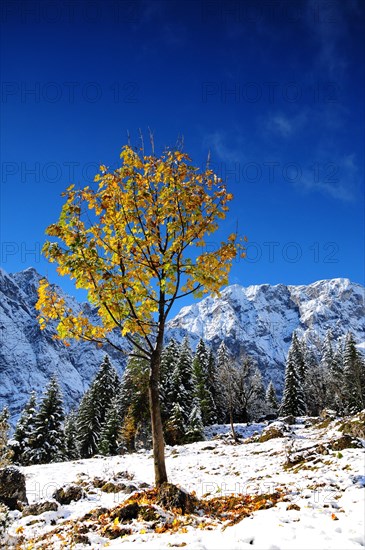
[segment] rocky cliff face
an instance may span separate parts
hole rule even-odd
[[[89,384],[105,354],[109,354],[114,366],[121,372],[123,368],[124,359],[112,349],[101,349],[93,344],[82,342],[72,342],[68,348],[62,342],[52,339],[52,326],[41,332],[36,318],[37,313],[34,307],[37,300],[37,289],[41,276],[32,267],[24,271],[9,275],[0,269],[0,408],[6,404],[14,416],[22,409],[32,389],[41,392],[52,374],[56,374],[63,388],[65,402],[67,409],[75,404]],[[81,304],[58,289],[67,300],[67,304],[78,310],[82,309],[93,315],[89,304]]]
[[[259,285],[245,288],[238,285],[230,286],[223,290],[219,298],[208,297],[198,303],[185,307],[168,323],[168,337],[173,336],[179,340],[188,334],[194,347],[200,337],[215,349],[223,339],[233,354],[246,353],[252,355],[257,361],[266,381],[272,379],[281,387],[283,380],[285,358],[290,344],[292,332],[296,329],[314,344],[331,328],[334,338],[339,338],[349,330],[353,332],[357,343],[365,342],[364,305],[365,288],[360,285],[352,283],[346,278],[315,282],[309,286]],[[9,274],[0,269],[0,408],[6,404],[15,416],[22,409],[31,389],[41,391],[53,373],[57,375],[63,388],[67,408],[75,404],[89,384],[105,354],[109,354],[112,362],[120,373],[124,369],[125,357],[112,348],[100,349],[93,344],[82,342],[72,342],[69,348],[61,342],[52,339],[53,329],[49,326],[44,332],[39,330],[34,307],[37,300],[37,288],[41,276],[32,267],[19,273]],[[59,289],[69,305],[92,316],[94,312],[88,304],[80,304],[73,298],[66,295]]]
[[[317,282],[306,286],[264,285],[256,285],[245,288],[238,285],[229,286],[222,291],[221,297],[215,299],[208,297],[196,304],[183,308],[180,312],[169,324],[169,333],[180,340],[186,333],[191,336],[192,341],[196,341],[201,337],[215,349],[218,345],[223,339],[234,354],[247,353],[256,359],[267,383],[271,378],[280,389],[283,383],[285,361],[294,329],[315,346],[319,346],[319,340],[323,338],[327,330],[331,329],[334,339],[338,339],[351,330],[357,343],[365,342],[365,289],[361,285],[352,283],[347,279],[331,279]]]

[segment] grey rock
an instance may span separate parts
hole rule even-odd
[[[0,502],[6,505],[11,510],[21,510],[24,504],[27,504],[25,477],[17,468],[11,466],[0,469]]]
[[[56,500],[61,504],[69,504],[73,501],[77,501],[84,497],[85,497],[85,491],[78,485],[71,484],[60,488],[56,490],[52,496]]]
[[[50,501],[46,500],[47,501],[40,501],[29,505],[24,507],[22,511],[23,516],[35,515],[39,515],[45,512],[52,511],[57,511],[58,509],[58,503],[54,500]]]

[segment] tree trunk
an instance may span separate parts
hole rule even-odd
[[[149,386],[149,396],[152,432],[153,454],[154,461],[155,483],[158,488],[162,483],[167,482],[167,476],[165,463],[164,442],[163,428],[162,424],[160,403],[159,386],[159,376],[161,352],[161,348],[158,344],[151,358]]]
[[[230,414],[230,420],[231,432],[235,442],[238,442],[238,439],[236,433],[234,429],[233,420],[232,408],[230,406],[229,416]]]

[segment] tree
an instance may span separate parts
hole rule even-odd
[[[214,422],[215,418],[214,403],[213,397],[211,393],[208,380],[209,358],[209,354],[204,342],[201,338],[197,347],[192,366],[194,379],[195,395],[199,401],[203,425],[208,425]]]
[[[204,429],[199,399],[196,397],[193,401],[192,408],[191,412],[189,416],[185,439],[189,443],[200,441],[204,439]]]
[[[169,420],[167,421],[165,429],[166,440],[168,444],[173,445],[179,444],[183,443],[185,437],[186,431],[186,427],[183,412],[180,405],[177,401],[172,407],[171,416]]]
[[[322,345],[321,356],[321,360],[317,361],[313,348],[309,346],[307,342],[304,338],[300,343],[302,356],[305,366],[305,371],[304,380],[302,384],[304,390],[307,413],[316,416],[328,405],[329,385],[329,365],[333,360],[332,344],[329,332],[325,341]]]
[[[208,363],[207,384],[209,392],[212,397],[212,414],[211,421],[212,423],[219,422],[224,422],[225,418],[225,404],[218,371],[217,364],[213,350],[209,350]]]
[[[46,388],[34,421],[34,429],[29,438],[29,450],[25,452],[26,459],[31,464],[43,464],[60,461],[65,458],[65,445],[63,425],[64,417],[62,398],[58,382],[55,376],[53,376]]]
[[[343,336],[337,343],[336,349],[334,353],[333,361],[330,368],[329,375],[329,387],[328,391],[329,397],[329,406],[337,411],[341,415],[345,414],[346,390],[346,385],[344,375],[344,355],[345,339]]]
[[[265,393],[261,374],[254,362],[249,356],[244,356],[236,367],[236,394],[234,397],[234,406],[237,418],[237,421],[241,421],[246,422],[254,417],[258,417],[266,412]]]
[[[149,365],[145,358],[130,357],[125,370],[118,399],[119,405],[118,405],[122,425],[121,434],[122,439],[130,451],[135,450],[135,445],[137,433],[141,431],[141,427],[146,426],[149,432],[150,430],[148,396],[149,384]]]
[[[77,442],[80,454],[82,458],[88,458],[93,456],[97,452],[101,428],[99,418],[99,412],[100,410],[97,401],[95,401],[93,387],[91,386],[84,394],[81,400],[77,414],[77,419],[76,423],[77,431]]]
[[[344,352],[344,374],[346,397],[347,402],[346,404],[347,412],[352,414],[360,411],[365,408],[365,364],[364,360],[358,351],[352,334],[350,331],[346,337]]]
[[[277,416],[279,409],[279,403],[277,397],[276,390],[272,380],[271,380],[267,388],[266,395],[265,397],[268,409],[271,414],[276,414]]]
[[[116,455],[120,446],[121,415],[120,410],[120,404],[119,395],[116,395],[113,399],[107,411],[103,427],[100,436],[99,451],[105,455]]]
[[[173,404],[178,403],[180,406],[183,416],[185,425],[187,423],[192,407],[192,403],[195,391],[194,384],[192,364],[193,360],[192,351],[187,337],[185,337],[181,345],[178,360],[172,375],[172,384],[170,400]]]
[[[80,455],[78,443],[77,418],[77,411],[71,411],[67,416],[65,420],[64,428],[65,440],[65,455],[68,460],[76,460],[80,458]]]
[[[280,411],[280,416],[289,415],[297,416],[305,414],[306,408],[302,383],[302,379],[300,374],[303,370],[302,360],[298,340],[294,331],[291,346],[288,353],[286,364],[284,390]]]
[[[233,419],[237,403],[237,371],[228,355],[228,351],[223,341],[221,343],[218,350],[217,359],[217,364],[222,393],[226,400],[227,407],[231,429],[231,435],[237,443],[238,439],[234,428]]]
[[[44,328],[48,322],[56,320],[59,339],[80,338],[102,344],[108,343],[126,354],[126,348],[116,344],[111,332],[117,327],[133,348],[133,353],[150,361],[149,396],[156,486],[167,481],[160,403],[160,364],[167,318],[176,300],[189,294],[200,296],[205,292],[217,293],[222,286],[228,283],[228,274],[236,254],[245,254],[235,232],[214,251],[196,252],[189,255],[188,251],[204,246],[204,238],[218,230],[218,221],[225,218],[232,195],[227,192],[224,183],[208,168],[203,172],[192,166],[189,156],[179,150],[166,150],[161,156],[145,155],[144,149],[137,151],[126,145],[121,152],[122,166],[112,172],[102,165],[94,180],[99,185],[96,191],[89,186],[77,191],[72,184],[65,192],[66,199],[58,222],[47,227],[47,234],[59,240],[55,242],[46,242],[42,250],[49,260],[57,263],[59,275],[68,275],[76,281],[76,286],[87,290],[89,300],[97,309],[99,320],[94,323],[82,311],[75,313],[44,279],[40,282],[38,305],[40,327]]]
[[[30,437],[33,432],[36,415],[36,393],[32,390],[28,401],[24,408],[16,425],[12,441],[12,447],[14,454],[13,461],[19,463],[26,465],[25,457],[29,451],[29,443]]]
[[[89,388],[85,393],[81,401],[78,413],[77,424],[77,435],[81,457],[88,458],[94,455],[98,450],[101,429],[104,423],[107,411],[111,403],[113,398],[118,392],[120,385],[119,378],[114,368],[110,363],[108,356],[105,357]]]
[[[180,352],[179,347],[175,339],[172,338],[163,350],[161,355],[160,376],[160,390],[161,410],[162,418],[164,426],[170,418],[173,406],[172,395],[173,392],[172,375],[176,367],[179,357]]]
[[[118,392],[120,385],[119,377],[115,369],[111,364],[108,356],[106,355],[103,360],[92,384],[91,387],[97,411],[99,425],[102,426],[104,422],[107,411],[114,397]]]
[[[10,428],[9,421],[9,410],[5,406],[0,414],[0,467],[4,467],[4,466],[8,465],[12,457],[13,453],[9,445],[8,437]]]

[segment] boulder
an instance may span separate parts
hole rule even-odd
[[[11,510],[21,510],[24,504],[28,504],[26,493],[25,476],[16,467],[11,466],[0,469],[0,502],[6,505]]]
[[[281,423],[277,422],[274,425],[274,423],[269,426],[263,430],[263,431],[259,438],[259,442],[265,442],[271,439],[278,438],[282,438],[285,436],[284,432],[284,428],[285,428]]]
[[[123,483],[119,483],[111,481],[108,481],[101,486],[101,491],[108,493],[117,493],[125,490],[127,484]]]
[[[349,435],[363,439],[365,439],[365,410],[364,410],[351,417],[345,419],[340,425],[339,430],[345,434],[349,434]]]
[[[159,488],[156,503],[164,508],[168,510],[179,509],[181,510],[182,514],[188,513],[193,511],[195,507],[195,499],[186,492],[171,483],[165,482]]]
[[[336,419],[337,415],[336,411],[331,409],[328,409],[324,408],[320,413],[320,417],[324,420],[328,419],[332,420]]]
[[[56,500],[61,504],[69,504],[73,501],[77,501],[84,497],[85,493],[83,489],[78,485],[70,484],[72,485],[67,485],[56,490],[52,496]]]
[[[29,505],[24,507],[22,511],[23,516],[35,515],[39,515],[45,512],[52,511],[57,511],[58,509],[58,503],[54,500],[50,501],[46,500],[44,501],[40,501]]]
[[[362,448],[362,444],[360,440],[351,436],[352,435],[344,434],[339,438],[335,440],[330,441],[329,446],[331,450],[336,451],[341,451],[345,449],[352,448]]]
[[[129,521],[137,518],[140,511],[140,507],[138,503],[134,502],[114,509],[110,515],[111,519],[115,519],[118,518],[119,522]]]

